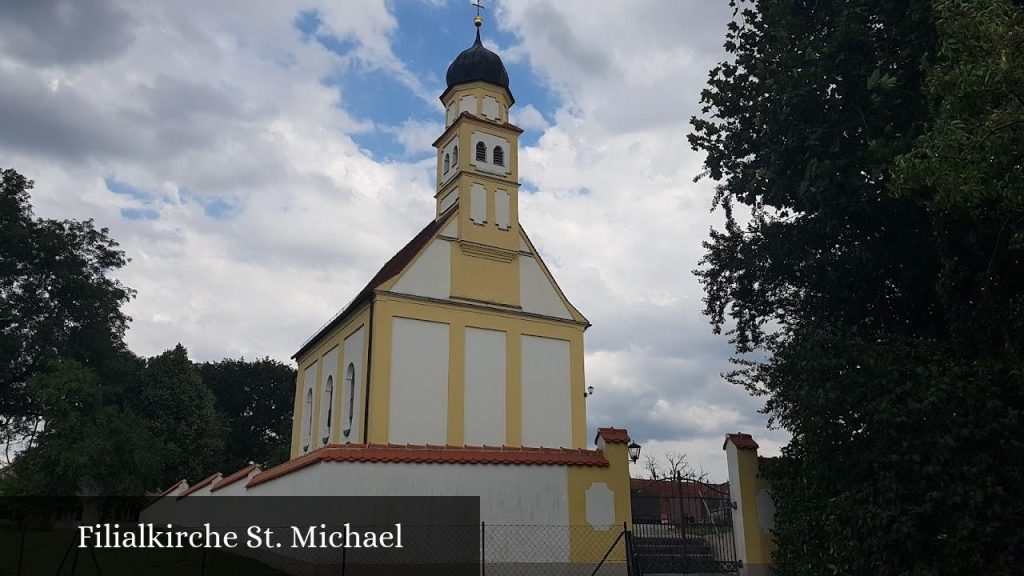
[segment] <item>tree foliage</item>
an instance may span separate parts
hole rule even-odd
[[[27,391],[29,379],[59,357],[77,360],[87,366],[98,367],[102,359],[123,349],[123,336],[129,320],[120,307],[132,297],[133,292],[108,274],[126,265],[128,260],[105,228],[97,229],[91,220],[80,221],[34,218],[28,195],[34,183],[12,169],[1,169],[0,174],[0,429],[5,435],[0,441],[6,445],[27,439],[39,426],[39,406]]]
[[[228,431],[226,438],[224,470],[242,469],[250,460],[266,467],[288,460],[289,453],[296,373],[292,367],[268,358],[253,361],[226,359],[219,362],[202,363],[198,367],[203,381],[213,394],[217,409],[223,418]]]
[[[713,232],[697,274],[706,289],[705,308],[716,331],[727,330],[738,354],[738,369],[727,376],[765,399],[771,422],[792,432],[792,441],[767,471],[776,501],[777,574],[1010,574],[1024,562],[1024,537],[1017,525],[1024,508],[1012,495],[1024,482],[1024,444],[1017,434],[1024,424],[1024,269],[1023,262],[1021,76],[1021,4],[1004,0],[937,0],[817,2],[806,0],[737,0],[725,45],[733,59],[714,68],[702,96],[703,116],[692,120],[691,146],[706,153],[705,175],[718,182],[714,205],[726,214],[725,229]]]

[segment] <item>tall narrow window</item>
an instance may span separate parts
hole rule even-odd
[[[354,418],[355,390],[355,371],[354,364],[350,363],[347,368],[345,378],[345,392],[347,395],[347,408],[345,416],[345,421],[343,430],[343,434],[346,438],[350,436]]]
[[[446,174],[449,172],[450,168],[450,158],[449,154],[446,153],[444,157],[443,166],[443,173]]]
[[[313,393],[311,387],[307,392],[305,400],[305,424],[303,432],[303,452],[307,452],[310,447],[311,428],[313,419]]]
[[[458,167],[459,155],[459,149],[457,145],[456,145],[453,150],[452,155],[452,163],[453,167],[457,168]]]
[[[480,162],[485,162],[487,157],[486,149],[486,145],[482,142],[478,142],[476,145],[475,152],[476,160]]]
[[[334,391],[333,376],[328,376],[325,388],[326,414],[325,424],[323,428],[322,439],[322,444],[326,444],[329,439],[333,413],[333,397]]]
[[[505,163],[504,158],[504,152],[502,146],[496,146],[493,151],[493,164],[500,166],[504,166]]]

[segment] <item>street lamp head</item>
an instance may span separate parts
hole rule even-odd
[[[627,447],[629,457],[632,462],[635,463],[638,461],[640,454],[641,446],[635,442],[631,442]]]

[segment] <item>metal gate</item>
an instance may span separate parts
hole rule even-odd
[[[672,480],[634,480],[632,493],[633,515],[632,545],[634,565],[639,575],[650,574],[728,573],[738,571],[739,563],[736,555],[732,521],[732,504],[727,485],[716,485],[693,480],[676,479]]]

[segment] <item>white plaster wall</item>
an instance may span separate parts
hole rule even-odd
[[[331,462],[321,462],[253,487],[246,492],[252,496],[280,496],[303,495],[336,496],[481,496],[481,518],[484,522],[497,524],[568,525],[567,470],[562,466],[431,464]]]
[[[495,222],[499,229],[507,230],[510,228],[511,208],[510,195],[507,191],[498,189],[495,193]]]
[[[525,239],[521,236],[519,238],[519,250],[523,252],[531,252],[531,251],[528,244]]]
[[[424,250],[411,266],[402,275],[391,290],[396,292],[435,298],[449,298],[451,294],[451,243],[443,240],[434,239]]]
[[[343,356],[345,365],[341,372],[341,378],[343,391],[340,395],[342,409],[337,411],[341,419],[339,423],[339,437],[341,443],[362,442],[362,417],[364,410],[364,404],[361,388],[363,384],[363,354],[365,329],[361,327],[345,339],[344,344]],[[349,436],[345,437],[344,432],[349,415],[349,395],[353,393],[346,386],[345,377],[349,363],[353,365],[355,378],[353,410],[352,415],[352,426]]]
[[[485,445],[500,446],[506,443],[506,332],[467,327],[465,335],[465,399],[464,440],[467,445]]]
[[[458,188],[452,190],[443,197],[440,204],[440,209],[439,213],[443,213],[450,207],[456,203],[458,199]]]
[[[454,121],[457,116],[456,107],[454,103],[447,108],[446,113],[446,128],[450,126]]]
[[[569,341],[527,335],[523,335],[521,359],[522,417],[522,444],[529,447],[571,447],[570,370]]]
[[[520,256],[519,260],[520,272],[520,301],[523,311],[566,319],[572,319],[572,315],[564,304],[552,283],[544,273],[535,257]]]
[[[511,145],[506,139],[480,132],[472,132],[469,150],[471,154],[469,157],[470,164],[480,171],[504,176],[510,174],[510,169],[512,157],[512,152]],[[505,154],[505,159],[504,166],[499,166],[492,164],[493,156],[493,150],[495,146],[502,146]],[[487,156],[486,161],[481,162],[476,160],[476,146],[478,142],[483,142],[487,148]]]
[[[500,525],[568,526],[568,491],[567,469],[563,466],[484,465],[331,462],[321,462],[248,489],[248,496],[480,496],[481,520],[492,527],[491,538],[501,535]],[[502,542],[502,546],[488,546],[487,557],[489,562],[530,558],[537,562],[567,562],[569,553],[567,535],[539,549],[531,542]],[[513,528],[504,533],[522,534]]]
[[[313,447],[310,426],[310,408],[306,403],[306,398],[309,391],[314,391],[315,396],[317,363],[315,363],[305,370],[303,379],[304,387],[300,398],[301,420],[301,426],[300,449],[304,446],[308,446],[307,450]]]
[[[461,97],[459,104],[459,113],[465,112],[469,112],[470,114],[477,115],[477,100],[475,96],[469,95]]]
[[[390,389],[389,442],[401,444],[447,444],[447,405],[449,350],[449,325],[403,318],[394,318],[392,328],[391,373]]]
[[[486,215],[487,211],[486,202],[486,190],[481,184],[472,184],[470,191],[470,217],[471,221],[478,224],[482,224],[486,222]]]
[[[320,399],[319,431],[316,441],[316,445],[324,445],[328,442],[332,423],[328,421],[328,407],[327,383],[330,377],[334,387],[334,392],[330,402],[334,404],[330,419],[336,419],[339,396],[338,392],[341,388],[337,371],[339,349],[336,347],[322,357],[323,367],[319,391]],[[323,440],[327,438],[327,442]]]

